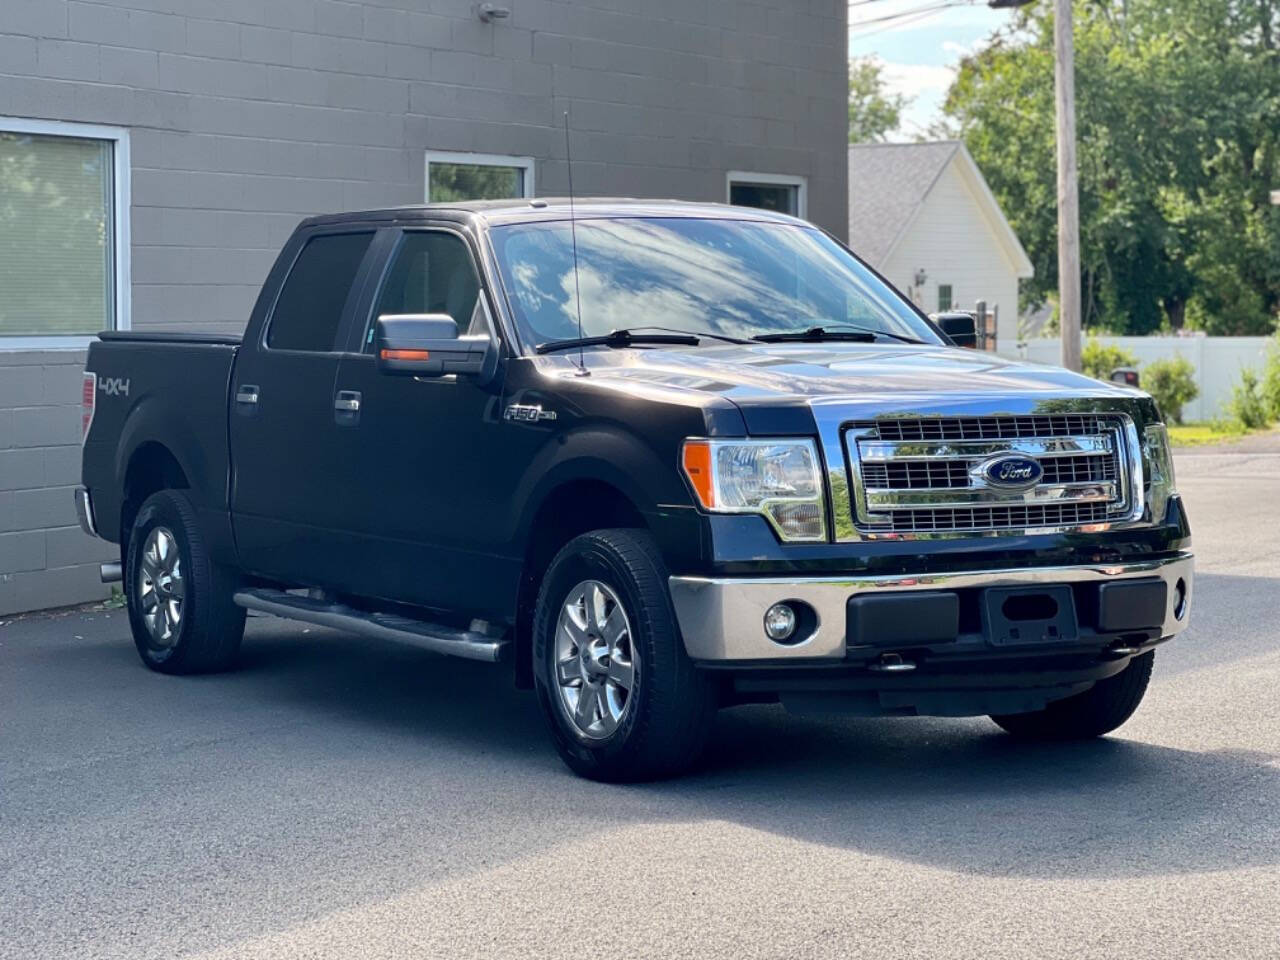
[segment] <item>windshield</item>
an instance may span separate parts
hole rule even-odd
[[[620,218],[579,220],[576,227],[583,336],[601,336],[620,329],[651,327],[738,338],[846,326],[938,343],[940,339],[901,297],[835,242],[817,229],[778,223],[694,218]],[[578,337],[571,226],[568,220],[496,226],[490,232],[503,282],[523,340],[529,346]]]

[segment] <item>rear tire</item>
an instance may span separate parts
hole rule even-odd
[[[187,674],[227,670],[235,665],[243,634],[246,612],[232,601],[236,580],[232,572],[215,564],[210,557],[198,523],[196,511],[185,491],[163,490],[146,498],[135,518],[128,543],[124,578],[129,619],[137,651],[147,668],[168,674]]]
[[[688,659],[668,594],[666,569],[655,542],[645,531],[606,528],[573,538],[555,557],[542,580],[534,616],[534,670],[536,691],[555,746],[565,763],[582,777],[607,782],[633,782],[674,776],[693,767],[704,747],[717,709],[714,684]]]
[[[991,716],[992,720],[1006,731],[1020,738],[1034,740],[1067,740],[1097,738],[1111,732],[1126,722],[1139,706],[1147,689],[1154,662],[1154,650],[1132,659],[1124,670],[1097,683],[1087,691],[1049,704],[1044,710],[1028,713]]]

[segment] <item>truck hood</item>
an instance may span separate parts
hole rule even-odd
[[[840,343],[700,346],[696,348],[640,348],[590,351],[583,358],[596,386],[643,393],[667,391],[720,396],[742,406],[831,398],[902,401],[921,399],[1007,396],[1028,399],[1075,397],[1136,398],[1144,394],[1129,388],[1103,382],[1057,367],[1020,361],[974,350],[937,346]],[[572,371],[579,357],[573,351],[539,358],[556,372]]]
[[[1155,416],[1151,401],[1141,391],[1100,381],[1057,367],[1009,359],[991,353],[941,346],[841,343],[793,344],[705,345],[694,348],[638,348],[589,351],[584,357],[592,388],[625,392],[638,398],[704,406],[726,399],[740,410],[750,432],[812,432],[811,408],[817,405],[848,405],[851,415],[875,415],[900,410],[921,414],[980,408],[990,412],[1025,413],[1040,410],[1089,409],[1132,410],[1140,421]],[[576,370],[578,354],[568,352],[537,358],[545,374],[569,376]]]

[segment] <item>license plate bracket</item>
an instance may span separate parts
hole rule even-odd
[[[987,588],[983,594],[982,613],[984,633],[989,643],[1000,647],[1063,643],[1078,640],[1078,626],[1072,590],[1067,584],[1046,586]]]

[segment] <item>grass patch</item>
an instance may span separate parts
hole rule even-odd
[[[1222,420],[1180,424],[1172,424],[1167,427],[1172,445],[1176,447],[1197,446],[1233,441],[1258,431],[1249,430],[1237,421],[1231,420]]]

